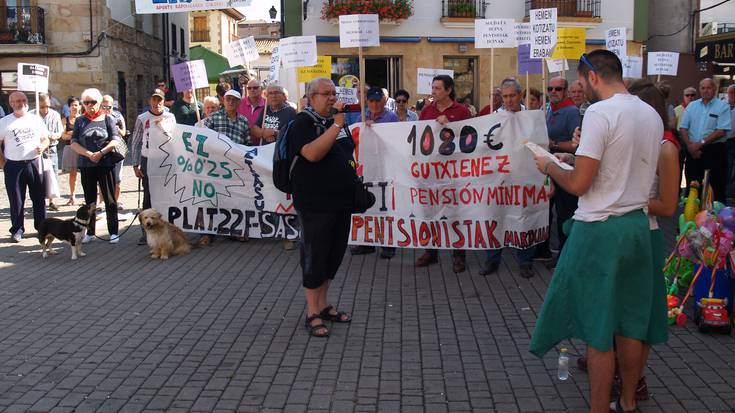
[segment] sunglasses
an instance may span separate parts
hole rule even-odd
[[[555,87],[553,87],[549,86],[548,88],[547,86],[547,91],[550,92],[555,91],[559,92],[564,90],[564,87],[559,86]]]
[[[92,100],[90,101],[84,101],[83,104],[86,105],[96,105],[98,102],[96,100]]]
[[[580,58],[580,61],[588,67],[591,71],[595,71],[596,73],[596,69],[595,68],[590,61],[589,62],[588,55],[585,53],[583,53]]]

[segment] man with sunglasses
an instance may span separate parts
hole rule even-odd
[[[693,87],[688,87],[684,89],[682,103],[676,107],[674,109],[676,121],[676,130],[680,127],[681,120],[683,119],[683,114],[688,104],[695,100],[697,95],[697,90]]]
[[[266,105],[266,100],[262,95],[262,87],[260,82],[256,79],[252,79],[247,83],[246,90],[246,95],[240,102],[237,111],[247,119],[249,125],[255,125]]]
[[[645,346],[667,341],[667,327],[665,290],[655,277],[661,277],[659,266],[654,265],[647,209],[651,189],[655,178],[664,126],[660,115],[649,105],[627,91],[622,78],[622,64],[615,54],[606,50],[597,50],[579,59],[578,72],[587,98],[592,103],[585,115],[580,143],[575,156],[565,154],[559,157],[575,165],[572,170],[563,170],[547,157],[536,157],[537,169],[553,178],[558,186],[579,197],[579,205],[574,215],[566,246],[562,251],[543,303],[529,347],[532,353],[541,357],[562,340],[578,338],[587,344],[591,412],[636,411],[635,392],[645,361]],[[623,385],[621,398],[610,404],[610,396],[617,355]]]

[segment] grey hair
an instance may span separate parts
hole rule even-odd
[[[505,79],[501,84],[501,89],[513,87],[515,89],[517,93],[521,93],[523,89],[521,84],[516,80],[514,79]]]
[[[727,90],[728,92],[732,89],[735,89],[735,84],[732,84],[728,86]]]
[[[49,94],[45,93],[39,93],[39,101],[50,101],[50,97]]]
[[[308,96],[312,96],[318,92],[319,85],[323,83],[327,83],[331,85],[335,85],[331,79],[324,77],[320,77],[314,79],[309,82],[306,89],[306,93]]]
[[[82,101],[83,101],[85,97],[89,97],[98,102],[102,102],[102,94],[99,89],[93,88],[89,88],[84,90],[80,96]]]
[[[202,104],[205,105],[208,103],[215,103],[216,105],[220,105],[220,103],[219,99],[215,96],[206,96],[203,100]]]
[[[276,83],[271,83],[273,84],[268,85],[266,89],[266,91],[271,90],[276,90],[280,92],[285,94],[285,90],[283,87]]]

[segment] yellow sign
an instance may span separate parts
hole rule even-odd
[[[317,63],[315,66],[301,67],[298,68],[298,81],[302,83],[308,82],[313,79],[321,77],[331,78],[331,56],[317,56]]]
[[[582,28],[557,28],[557,43],[553,53],[550,59],[571,59],[575,60],[579,59],[586,49],[586,29]]]

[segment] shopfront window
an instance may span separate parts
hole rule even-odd
[[[478,92],[476,88],[479,84],[477,77],[477,59],[474,57],[444,57],[444,69],[449,69],[454,71],[455,90],[456,91],[457,101],[461,102],[469,98],[472,104],[477,107],[478,103]]]
[[[365,57],[365,82],[369,85],[388,89],[391,94],[400,88],[400,84],[401,70],[399,57]],[[359,78],[359,63],[357,57],[340,57],[332,56],[332,79],[337,86],[351,87],[355,78]]]

